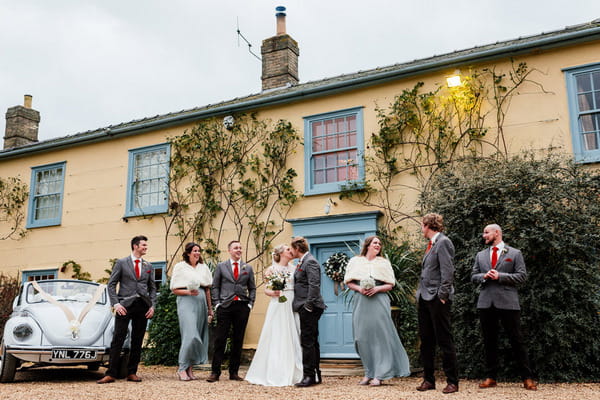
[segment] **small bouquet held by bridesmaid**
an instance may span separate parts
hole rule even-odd
[[[375,287],[375,282],[374,278],[370,277],[360,280],[360,287],[366,290],[371,289],[374,287]]]
[[[289,277],[289,273],[281,272],[275,272],[267,277],[268,281],[267,287],[272,290],[280,290],[278,291],[284,290],[285,286],[286,286],[286,282]],[[281,304],[287,301],[287,296],[281,295],[278,300]]]

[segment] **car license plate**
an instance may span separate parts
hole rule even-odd
[[[96,351],[88,350],[63,349],[52,349],[52,359],[72,359],[81,360],[96,359],[97,356]]]

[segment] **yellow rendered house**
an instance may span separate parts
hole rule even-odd
[[[199,123],[208,119],[222,121],[224,133],[236,125],[240,115],[255,113],[258,119],[290,122],[303,141],[287,162],[297,173],[292,186],[301,195],[283,220],[274,221],[284,228],[272,244],[288,243],[294,235],[308,238],[313,254],[322,262],[334,253],[357,247],[362,239],[375,233],[380,222],[387,217],[384,210],[339,198],[341,187],[350,183],[360,184],[366,172],[363,156],[369,152],[370,135],[379,130],[377,109],[388,106],[398,94],[423,81],[423,90],[449,91],[475,71],[492,70],[508,74],[518,63],[525,63],[533,74],[510,96],[510,106],[503,124],[504,145],[509,153],[530,149],[535,151],[552,147],[574,157],[578,162],[592,164],[600,161],[600,20],[542,34],[486,45],[428,58],[311,82],[301,82],[298,75],[299,44],[285,31],[285,16],[279,15],[277,35],[262,41],[262,92],[221,103],[113,125],[39,142],[36,135],[41,114],[32,108],[32,96],[25,96],[24,105],[12,107],[7,111],[4,147],[0,152],[0,174],[1,178],[18,177],[29,187],[29,197],[23,211],[21,226],[27,233],[21,238],[0,240],[1,273],[18,274],[22,280],[71,277],[73,270],[61,267],[65,261],[74,260],[96,279],[104,278],[111,259],[130,254],[129,241],[134,235],[143,234],[149,237],[148,259],[153,265],[157,282],[165,282],[171,262],[180,260],[179,238],[166,231],[165,217],[172,205],[172,191],[169,183],[172,152],[169,140],[191,130]],[[340,296],[335,295],[333,281],[323,273],[322,291],[328,307],[321,320],[320,338],[322,358],[356,358],[352,336],[351,315]],[[245,347],[254,348],[258,340],[267,303],[259,288],[245,340]],[[226,218],[219,245],[224,258],[227,241],[237,238],[235,229]],[[399,184],[396,189],[407,210],[415,210],[416,195],[407,191]],[[0,234],[11,229],[6,222],[0,221]],[[243,238],[242,243],[252,258],[252,246]]]

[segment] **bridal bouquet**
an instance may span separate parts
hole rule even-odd
[[[268,281],[267,287],[272,290],[284,290],[286,285],[286,281],[289,277],[289,273],[281,272],[275,272],[267,277]],[[278,302],[283,303],[287,301],[287,297],[283,295],[280,295]]]

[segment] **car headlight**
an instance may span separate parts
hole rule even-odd
[[[32,335],[33,331],[32,327],[29,324],[23,323],[18,325],[13,329],[13,334],[16,338],[21,339],[25,339],[30,336]]]

